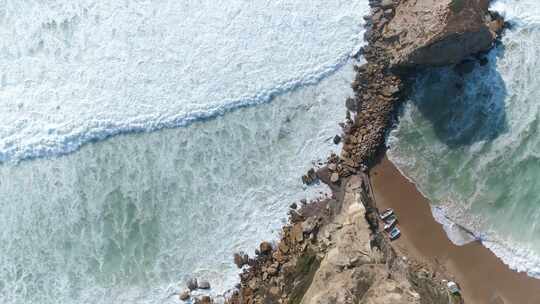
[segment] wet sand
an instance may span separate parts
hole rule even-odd
[[[382,162],[373,169],[371,175],[376,202],[379,209],[390,208],[394,209],[399,220],[399,226],[402,232],[402,237],[394,242],[400,250],[406,252],[420,262],[430,263],[435,269],[439,267],[447,270],[461,286],[466,304],[540,304],[540,280],[530,278],[526,274],[513,271],[479,242],[475,242],[462,246],[456,246],[448,239],[441,225],[434,220],[429,206],[429,202],[416,188],[414,184],[404,177],[388,159],[384,158]]]

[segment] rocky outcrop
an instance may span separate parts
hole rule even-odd
[[[377,43],[385,49],[391,65],[398,67],[446,65],[459,63],[469,55],[489,50],[503,27],[504,22],[501,17],[487,10],[488,0],[409,0],[407,1],[385,1],[391,4],[385,7],[381,4],[373,15],[372,19],[380,28],[376,30],[379,35]]]

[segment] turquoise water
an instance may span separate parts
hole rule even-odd
[[[470,230],[510,266],[534,276],[540,276],[540,225],[540,145],[539,124],[540,60],[537,55],[540,51],[540,11],[534,1],[497,1],[492,7],[501,12],[512,24],[512,28],[506,31],[500,45],[488,55],[489,63],[482,67],[477,61],[474,72],[464,75],[451,68],[431,70],[417,80],[413,96],[401,116],[399,128],[394,131],[389,142],[391,147],[390,157],[404,173],[414,180],[422,192],[433,201],[435,206],[453,221]]]

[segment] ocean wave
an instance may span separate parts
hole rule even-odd
[[[368,10],[368,3],[363,1],[268,2],[264,1],[178,1],[165,4],[152,1],[121,3],[110,0],[104,1],[88,0],[75,2],[63,0],[52,3],[7,0],[0,18],[0,101],[0,163],[70,153],[86,143],[129,132],[142,132],[185,126],[194,122],[215,117],[232,110],[268,102],[274,97],[303,86],[315,84],[340,68],[362,46],[363,16]]]
[[[18,161],[49,156],[59,156],[74,152],[85,144],[106,139],[112,136],[128,133],[149,132],[167,128],[183,127],[195,122],[210,119],[240,108],[257,105],[271,101],[274,97],[282,95],[301,87],[311,85],[315,85],[341,68],[351,58],[349,54],[343,54],[337,61],[318,70],[305,74],[301,77],[284,82],[270,89],[265,89],[252,96],[231,100],[225,100],[209,106],[199,107],[185,114],[167,115],[156,114],[138,117],[123,121],[104,120],[94,119],[68,127],[71,131],[65,134],[51,130],[43,137],[33,137],[30,142],[21,145],[18,141],[8,137],[3,140],[3,148],[0,152],[0,162]]]

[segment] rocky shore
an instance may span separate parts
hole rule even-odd
[[[302,179],[307,184],[318,178],[329,185],[332,191],[332,197],[291,205],[289,224],[283,227],[280,240],[275,244],[263,242],[252,257],[244,253],[235,254],[234,262],[244,269],[240,277],[240,284],[225,301],[230,304],[271,303],[373,303],[462,303],[463,299],[448,292],[445,281],[452,276],[440,270],[435,271],[430,267],[396,251],[387,236],[379,226],[378,211],[371,187],[369,172],[384,151],[386,136],[396,120],[396,113],[401,103],[406,100],[409,86],[418,71],[426,67],[457,64],[472,55],[487,51],[493,46],[504,25],[502,17],[488,11],[488,0],[370,0],[371,12],[365,19],[368,27],[365,38],[369,44],[361,52],[368,63],[355,67],[357,74],[352,85],[355,95],[346,100],[347,116],[342,126],[343,134],[335,139],[335,143],[343,141],[341,155],[331,155],[325,167],[311,170]],[[195,303],[212,303],[212,298],[195,299]]]

